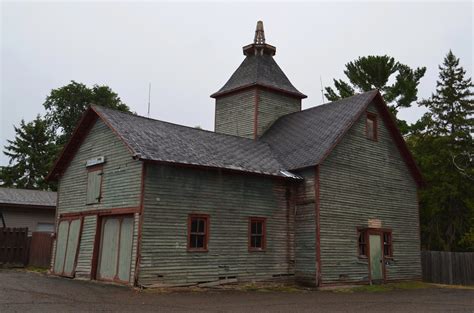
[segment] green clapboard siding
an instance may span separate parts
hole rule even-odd
[[[146,285],[160,283],[169,284],[213,281],[223,277],[236,277],[241,280],[272,278],[273,275],[285,275],[294,273],[293,228],[293,209],[287,207],[285,182],[265,177],[225,173],[215,170],[193,169],[147,164],[145,187],[145,200],[140,271],[139,272],[139,284]],[[209,214],[210,235],[207,252],[187,252],[187,222],[189,213]],[[248,252],[248,220],[251,216],[266,217],[267,240],[265,252]]]
[[[215,126],[215,131],[221,133],[254,139],[255,106],[258,102],[257,123],[257,135],[260,136],[281,116],[301,110],[301,100],[299,99],[287,96],[260,88],[252,88],[216,99]]]
[[[320,212],[322,280],[323,284],[350,281],[363,281],[368,279],[368,268],[367,261],[358,258],[357,227],[368,227],[368,219],[379,219],[382,223],[382,227],[392,229],[393,251],[394,260],[386,267],[387,279],[417,279],[421,277],[419,228],[418,220],[417,187],[411,175],[380,116],[378,118],[379,141],[371,141],[365,137],[365,114],[353,126],[320,167]],[[375,107],[370,105],[369,111],[376,113]]]
[[[80,243],[78,260],[76,268],[76,278],[90,279],[92,260],[94,241],[96,230],[97,216],[93,215],[84,217],[83,228]]]
[[[297,173],[304,178],[304,181],[298,184],[296,189],[295,230],[295,275],[296,281],[303,284],[312,285],[316,285],[316,231],[315,208],[315,197],[314,174],[314,169],[312,168]]]
[[[135,207],[139,206],[139,198],[141,182],[141,162],[133,159],[123,142],[99,119],[94,125],[79,148],[60,180],[58,206],[58,213],[75,212],[87,210],[112,208]],[[88,173],[85,165],[87,160],[100,156],[105,156],[106,161],[103,166],[101,202],[95,204],[87,205],[87,187]]]
[[[65,171],[59,180],[57,214],[94,210],[121,208],[138,207],[140,202],[141,175],[142,163],[133,159],[130,153],[122,141],[116,136],[112,130],[99,119],[93,126],[79,148]],[[77,263],[76,276],[82,278],[90,278],[92,257],[97,221],[95,216],[85,216]],[[102,172],[90,172],[96,175],[89,175],[85,165],[87,160],[100,156],[105,156],[105,161]],[[96,194],[91,193],[91,199],[87,200],[88,178],[93,190],[100,190],[100,179],[102,179],[102,185],[100,197],[100,202],[96,203],[93,198],[97,198]],[[132,262],[134,262],[136,253],[137,227],[134,227],[134,233],[132,249]],[[132,266],[132,273],[131,282],[134,272],[134,266]],[[55,251],[56,242],[52,250]],[[135,225],[139,218],[136,217]],[[52,264],[53,268],[57,267]],[[87,202],[95,202],[90,204]]]
[[[254,138],[254,128],[255,96],[255,89],[248,89],[248,90],[216,99],[215,120],[215,132],[249,138]]]
[[[257,133],[259,137],[280,117],[291,113],[296,112],[301,110],[301,99],[296,98],[283,95],[282,94],[269,91],[263,89],[259,89],[258,94],[258,126]]]

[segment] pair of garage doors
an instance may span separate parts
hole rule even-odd
[[[119,216],[101,217],[100,232],[96,234],[96,240],[100,240],[99,251],[93,255],[98,260],[92,264],[97,264],[96,275],[98,279],[128,283],[130,279],[130,274],[132,255],[133,229],[133,216]],[[55,273],[64,276],[73,277],[76,265],[80,244],[82,223],[82,219],[61,220],[58,227],[56,255],[53,269]]]

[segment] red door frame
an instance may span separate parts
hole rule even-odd
[[[391,233],[392,231],[388,229],[378,228],[362,228],[358,230],[361,231],[365,231],[366,240],[367,246],[368,271],[369,282],[372,283],[371,270],[370,246],[370,235],[378,235],[380,238],[381,246],[382,264],[383,282],[386,283],[387,279],[386,267],[385,265],[386,259],[384,253],[384,249],[383,234],[389,232],[387,233]]]

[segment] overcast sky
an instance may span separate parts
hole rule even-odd
[[[332,78],[343,78],[344,64],[360,56],[387,54],[412,67],[427,66],[427,72],[420,85],[419,96],[428,97],[434,89],[438,73],[438,66],[451,48],[471,77],[473,60],[473,2],[449,2],[441,3],[421,2],[416,3],[330,2],[298,3],[177,3],[141,2],[33,3],[1,2],[1,62],[0,145],[3,151],[6,140],[14,137],[13,125],[17,125],[23,117],[27,122],[44,111],[42,104],[51,89],[65,85],[74,80],[91,86],[97,84],[110,86],[133,111],[145,116],[147,110],[148,84],[152,83],[151,100],[151,117],[185,125],[213,129],[214,101],[208,96],[219,89],[243,60],[241,47],[252,42],[257,19],[263,20],[267,42],[277,47],[276,60],[296,88],[309,96],[303,103],[303,109],[321,104],[320,76],[325,86],[331,84]],[[401,112],[400,116],[413,123],[423,113],[423,109],[415,107]],[[0,165],[6,164],[9,160],[2,154],[0,158]]]

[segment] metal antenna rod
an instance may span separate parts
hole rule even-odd
[[[321,74],[320,76],[320,83],[321,89],[322,103],[326,102],[325,101],[324,92],[323,87]]]
[[[149,95],[148,100],[148,111],[147,115],[149,119],[150,116],[150,107],[151,91],[151,83],[149,83],[149,93],[148,97]]]

